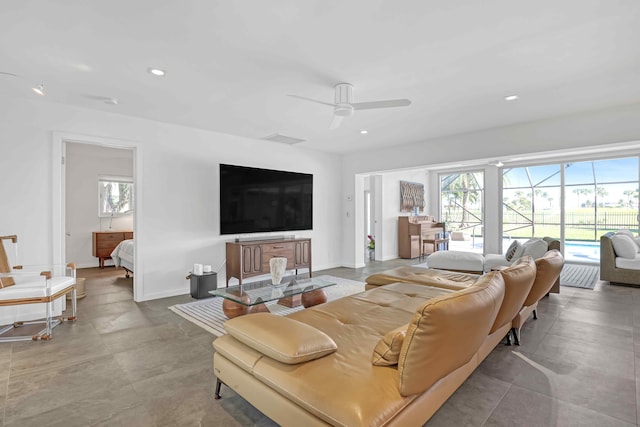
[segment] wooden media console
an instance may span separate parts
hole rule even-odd
[[[309,277],[312,277],[311,248],[311,238],[290,238],[290,239],[262,240],[226,243],[226,281],[227,287],[231,277],[236,277],[241,285],[243,279],[260,275],[269,274],[270,270],[269,260],[274,257],[287,257],[287,270],[297,270],[301,268],[309,268]]]

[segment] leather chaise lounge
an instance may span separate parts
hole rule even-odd
[[[536,267],[531,257],[524,257],[510,268],[474,277],[473,282],[456,290],[422,284],[396,282],[281,317],[270,313],[261,313],[238,317],[224,323],[228,333],[213,342],[215,350],[213,365],[218,384],[216,393],[220,394],[220,384],[224,383],[280,425],[397,426],[423,425],[456,390],[491,351],[509,332],[536,278]]]

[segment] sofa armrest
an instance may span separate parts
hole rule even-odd
[[[615,263],[616,257],[611,238],[614,233],[607,233],[600,237],[600,280],[606,280],[612,282],[616,281]]]
[[[507,261],[503,254],[488,254],[484,256],[484,263],[483,267],[485,273],[490,271],[496,267],[505,266],[509,266],[513,263],[511,261]]]
[[[297,364],[325,356],[336,351],[337,347],[334,341],[323,332],[307,324],[285,317],[269,313],[255,313],[230,319],[224,323],[225,330],[237,340],[270,358],[286,364]]]

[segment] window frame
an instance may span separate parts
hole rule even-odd
[[[135,207],[135,190],[133,177],[113,176],[99,176],[97,184],[98,186],[98,217],[101,218],[120,217],[132,215]],[[103,204],[104,190],[107,184],[127,184],[130,188],[130,195],[128,203],[129,208],[125,211],[115,212],[111,210],[106,210],[102,208],[106,207],[104,202]]]

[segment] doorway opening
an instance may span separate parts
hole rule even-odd
[[[136,184],[139,180],[141,169],[140,147],[138,143],[95,137],[54,132],[53,138],[52,177],[53,263],[75,262],[78,268],[95,268],[99,274],[114,275],[122,284],[134,301],[143,301],[143,283],[139,257],[137,253],[138,240],[130,239],[140,233],[140,210],[136,208],[142,198],[142,193]],[[108,251],[115,240],[129,240],[129,273],[122,268],[122,262],[114,269],[114,259]],[[103,263],[105,268],[99,268]],[[136,270],[141,274],[135,275]]]
[[[133,300],[133,255],[135,186],[133,176],[133,149],[109,147],[105,146],[72,142],[65,142],[64,191],[64,211],[65,259],[77,263],[79,279],[89,276],[103,278],[117,285],[115,289],[122,293],[121,298],[130,295]]]

